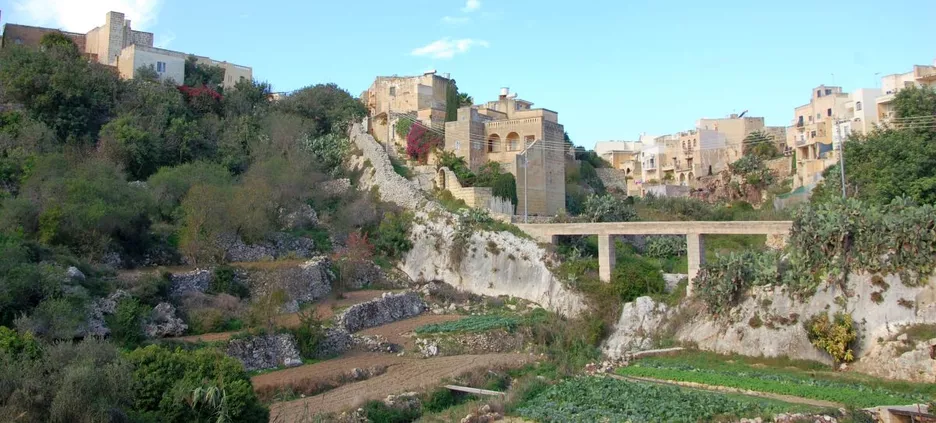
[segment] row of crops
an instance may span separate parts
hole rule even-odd
[[[566,380],[548,388],[524,404],[518,411],[522,417],[543,423],[562,422],[691,422],[725,420],[743,417],[770,417],[777,413],[795,411],[810,411],[809,407],[795,405],[763,399],[686,389],[673,386],[631,382],[617,379],[594,377],[581,377]]]
[[[768,393],[790,395],[805,398],[835,402],[854,407],[870,407],[882,405],[901,405],[925,402],[929,395],[933,394],[936,388],[905,384],[883,383],[877,380],[839,379],[816,372],[794,371],[766,367],[758,368],[735,364],[701,366],[697,363],[687,363],[677,358],[661,358],[643,359],[627,367],[618,369],[617,373],[624,376],[646,377],[665,380],[682,381],[729,387]]]
[[[445,333],[464,333],[483,332],[498,329],[514,330],[518,325],[520,321],[515,317],[496,315],[477,315],[475,316],[469,316],[460,320],[421,326],[414,331],[418,334]]]

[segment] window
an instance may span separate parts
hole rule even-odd
[[[817,97],[822,97],[822,92],[821,90],[817,90]]]
[[[815,138],[816,136],[816,131],[811,131],[810,138]]]
[[[390,87],[389,90],[389,95],[391,96],[395,96],[396,92],[395,87]]]
[[[814,121],[814,118],[810,115],[808,118],[808,119],[810,123]]]
[[[157,61],[156,65],[156,69],[158,73],[162,73],[166,72],[166,64],[165,62]]]
[[[23,40],[20,38],[16,38],[14,41],[15,44],[17,45],[21,45],[23,44]]]
[[[862,109],[862,102],[858,101],[860,102],[856,102],[855,109],[857,111],[861,111]]]
[[[820,121],[821,119],[821,113],[817,113],[816,117],[816,121]]]
[[[827,116],[831,117],[832,115],[832,110],[833,109],[829,108],[827,110]]]
[[[831,89],[825,89],[825,95],[831,95],[832,91]]]

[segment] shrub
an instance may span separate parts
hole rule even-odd
[[[421,124],[416,123],[412,126],[407,136],[406,151],[407,155],[412,159],[424,164],[431,150],[440,145],[442,141],[433,131]]]
[[[697,295],[708,307],[711,312],[718,314],[725,312],[739,301],[751,286],[780,283],[779,262],[779,256],[774,252],[761,252],[747,251],[742,253],[730,253],[726,255],[717,255],[714,259],[705,263],[695,281]]]
[[[804,323],[808,337],[811,343],[829,354],[836,363],[846,363],[854,360],[854,355],[850,345],[857,339],[857,332],[850,314],[840,312],[835,314],[834,319],[830,320],[828,314],[819,314],[812,317]]]
[[[208,288],[207,293],[212,294],[226,293],[241,299],[249,297],[250,293],[247,285],[237,280],[237,276],[234,268],[228,265],[220,265],[214,269],[212,277]]]
[[[410,409],[399,409],[390,407],[378,400],[374,400],[366,403],[363,407],[368,420],[374,422],[397,423],[409,423],[419,418],[421,414],[420,408]]]
[[[441,412],[457,404],[458,400],[451,390],[443,387],[444,388],[438,388],[429,394],[423,404],[424,410],[433,413]]]
[[[143,331],[143,325],[144,321],[151,311],[150,308],[142,304],[135,298],[126,298],[119,301],[116,306],[114,314],[106,317],[107,326],[111,331],[111,338],[118,344],[128,349],[132,349],[138,346],[145,338]]]
[[[611,286],[614,293],[622,303],[630,302],[641,296],[665,294],[665,283],[659,268],[646,260],[634,255],[626,255],[618,258],[612,277]]]
[[[297,346],[301,357],[305,359],[316,359],[319,344],[324,337],[324,329],[321,320],[311,313],[299,313],[300,322],[299,326],[290,330],[290,333],[295,337]]]
[[[462,186],[473,186],[475,182],[476,176],[469,168],[464,158],[455,154],[454,152],[446,151],[441,151],[438,156],[438,168],[446,167],[454,173]]]
[[[412,224],[413,214],[410,212],[397,213],[389,212],[384,214],[384,218],[380,223],[377,229],[377,236],[374,245],[377,251],[388,258],[399,258],[411,249],[413,245],[409,238],[409,231]]]
[[[661,259],[686,255],[687,247],[685,237],[677,236],[652,236],[647,238],[646,247],[646,256]]]
[[[134,368],[132,385],[135,396],[135,407],[141,417],[148,421],[183,422],[215,420],[217,409],[206,404],[191,404],[192,394],[197,387],[207,388],[214,386],[224,391],[231,421],[264,422],[269,419],[268,412],[259,402],[251,386],[250,378],[238,361],[214,349],[200,349],[192,351],[172,350],[153,345],[130,352],[127,356]]]
[[[502,173],[496,177],[492,185],[492,196],[502,198],[510,201],[514,205],[514,209],[516,209],[518,202],[517,187],[515,177],[509,173]]]
[[[148,179],[147,184],[153,194],[157,209],[162,218],[169,221],[177,219],[183,214],[179,208],[181,202],[193,185],[203,184],[223,186],[231,184],[232,176],[226,168],[218,164],[207,162],[194,162],[172,167],[163,167]]]
[[[624,200],[611,195],[590,195],[585,201],[582,214],[591,222],[626,222],[636,220],[637,216],[636,210]]]
[[[0,356],[5,355],[14,359],[35,359],[41,357],[42,351],[39,342],[32,334],[28,332],[20,334],[13,330],[0,325]]]

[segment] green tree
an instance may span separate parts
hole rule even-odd
[[[894,98],[893,105],[895,113],[898,118],[906,119],[916,117],[928,117],[936,115],[936,87],[921,87],[911,86],[900,90]]]
[[[209,65],[198,63],[197,57],[189,55],[184,63],[184,85],[195,88],[202,87],[210,88],[216,91],[221,91],[225,73],[224,69],[219,66]]]
[[[253,80],[241,79],[235,83],[232,89],[226,91],[223,101],[223,105],[224,111],[227,116],[237,116],[259,114],[265,113],[269,107],[270,103],[271,88],[270,84]]]
[[[474,103],[473,97],[469,95],[466,93],[459,92],[458,95],[458,103],[460,107],[472,106]]]
[[[101,131],[99,149],[103,155],[126,170],[131,178],[138,180],[145,179],[157,170],[164,162],[162,149],[163,145],[153,133],[146,130],[141,123],[138,118],[131,116],[122,116],[106,124]]]
[[[363,118],[366,114],[366,108],[363,103],[335,84],[319,84],[298,90],[275,104],[278,108],[289,113],[293,113],[311,121],[314,125],[314,135],[330,133],[344,134],[350,124]]]
[[[0,56],[0,79],[5,100],[22,104],[32,117],[52,128],[61,142],[78,143],[90,143],[95,139],[100,127],[113,116],[116,100],[124,86],[117,75],[105,66],[76,57],[55,54],[54,50],[45,52],[30,49],[14,48],[4,49]]]
[[[153,345],[133,351],[127,356],[133,367],[133,383],[125,386],[133,386],[134,408],[139,417],[146,421],[179,422],[217,422],[218,410],[213,404],[200,401],[192,401],[194,391],[200,387],[204,389],[214,387],[224,392],[227,404],[226,412],[232,421],[247,422],[266,422],[269,418],[268,410],[261,405],[254,392],[248,375],[239,362],[214,349],[202,349],[187,351],[179,349],[172,350]]]
[[[217,186],[230,186],[233,180],[232,176],[227,169],[217,163],[205,162],[195,162],[173,167],[166,167],[162,168],[148,179],[147,183],[153,195],[154,200],[161,217],[165,220],[170,221],[182,217],[182,212],[179,208],[183,199],[190,189],[197,184],[201,184]]]
[[[769,160],[780,156],[781,154],[777,147],[777,143],[773,135],[760,130],[756,130],[749,134],[743,141],[744,144],[743,149],[745,155],[753,155],[758,157],[763,160]]]
[[[588,196],[584,203],[582,215],[590,222],[624,222],[637,220],[637,213],[633,206],[624,200],[608,194],[604,195],[592,195]]]
[[[69,37],[58,31],[53,31],[43,35],[40,40],[39,45],[42,50],[56,54],[60,54],[72,58],[80,56],[81,53],[76,43]]]
[[[135,70],[133,78],[135,80],[150,82],[159,82],[159,74],[153,64],[145,65],[140,67]]]

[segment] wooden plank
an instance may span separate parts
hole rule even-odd
[[[507,395],[503,392],[487,390],[475,388],[467,387],[452,385],[446,385],[445,388],[450,390],[468,393],[480,395],[493,396],[504,396]]]

